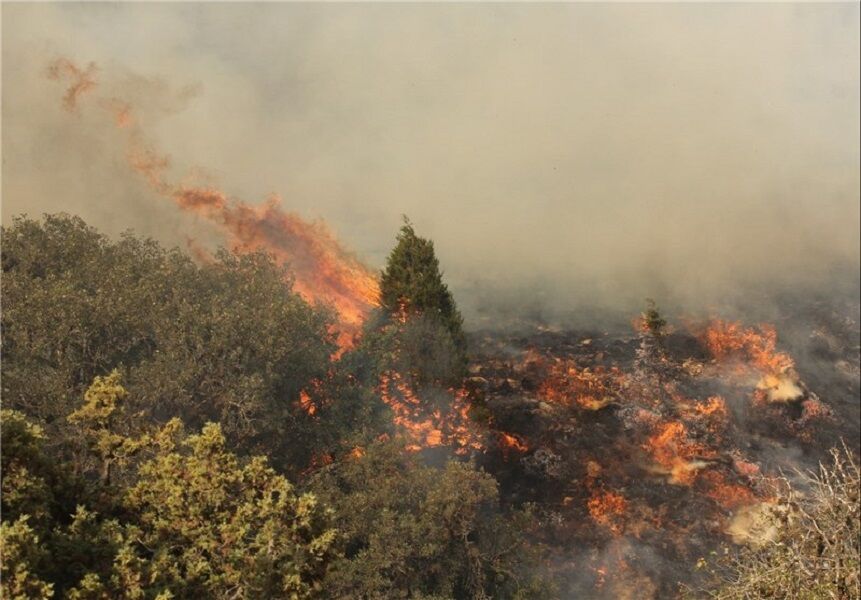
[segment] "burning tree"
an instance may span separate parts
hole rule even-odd
[[[639,347],[636,353],[636,366],[637,370],[649,375],[660,375],[665,371],[667,359],[665,348],[665,341],[667,321],[662,317],[654,300],[650,298],[646,300],[646,309],[641,315],[638,323],[639,335]]]

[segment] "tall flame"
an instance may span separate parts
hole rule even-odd
[[[234,252],[245,253],[263,251],[271,255],[280,265],[288,265],[294,277],[294,288],[308,301],[329,304],[336,310],[340,325],[339,343],[343,348],[349,345],[369,312],[378,302],[379,288],[375,273],[343,247],[323,223],[306,221],[282,207],[280,199],[274,195],[258,206],[228,196],[220,190],[209,186],[190,186],[168,180],[166,172],[171,163],[168,158],[152,149],[135,117],[131,101],[114,98],[101,98],[98,105],[110,114],[116,126],[127,133],[127,162],[131,169],[142,177],[155,192],[171,201],[180,209],[203,218],[217,226],[226,237],[228,244]],[[85,70],[64,58],[54,62],[48,70],[50,78],[67,80],[68,87],[62,103],[67,110],[75,110],[82,94],[96,87],[96,66],[91,63]]]

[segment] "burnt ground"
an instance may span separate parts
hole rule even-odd
[[[513,507],[531,506],[538,516],[536,540],[548,550],[550,568],[565,582],[562,597],[653,598],[676,596],[680,582],[696,582],[695,561],[733,542],[729,534],[736,515],[766,498],[762,476],[799,468],[811,468],[842,439],[858,452],[859,420],[859,330],[855,310],[822,303],[805,306],[802,317],[789,310],[776,323],[778,350],[789,353],[795,361],[793,377],[802,392],[794,401],[763,405],[756,403],[756,380],[734,374],[716,361],[699,337],[680,325],[666,338],[666,352],[671,365],[669,381],[643,383],[634,364],[640,342],[636,333],[540,327],[513,332],[481,331],[470,333],[470,383],[482,416],[501,439],[477,460],[499,480],[502,501]],[[725,413],[705,414],[714,395],[724,399]],[[678,478],[657,463],[678,458],[682,469]],[[516,447],[502,439],[503,433],[516,439]],[[570,401],[587,394],[589,402]],[[825,413],[809,408],[825,405]],[[553,395],[556,383],[565,389]],[[654,449],[668,442],[668,449]]]

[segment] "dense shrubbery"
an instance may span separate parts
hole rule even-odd
[[[497,484],[493,477],[467,464],[451,461],[441,469],[426,466],[396,444],[378,443],[369,447],[361,460],[347,460],[324,469],[315,476],[310,488],[331,505],[350,507],[337,515],[335,523],[345,552],[335,563],[326,581],[327,595],[338,598],[381,598],[429,596],[440,598],[524,598],[543,597],[547,587],[527,575],[531,559],[523,539],[523,529],[528,518],[527,513],[510,515],[508,520],[502,518],[498,506]]]
[[[263,255],[237,257],[221,252],[213,264],[198,266],[178,251],[166,251],[153,242],[127,235],[115,243],[73,217],[49,216],[42,222],[20,219],[3,232],[3,398],[5,407],[18,409],[50,426],[60,427],[94,377],[118,368],[123,374],[139,417],[162,421],[179,414],[190,426],[199,427],[209,420],[219,421],[232,444],[244,451],[271,451],[276,440],[306,435],[311,424],[293,406],[301,390],[327,374],[334,345],[328,331],[330,315],[309,305],[292,292],[285,273]],[[291,447],[277,448],[277,460],[290,458]]]
[[[114,242],[73,217],[59,215],[38,221],[21,218],[3,230],[2,597],[7,598],[101,598],[534,597],[542,591],[529,571],[529,553],[523,538],[526,517],[500,510],[494,478],[461,461],[435,468],[404,452],[375,389],[382,371],[401,370],[417,385],[445,386],[457,381],[466,361],[459,315],[440,277],[432,246],[405,226],[385,279],[386,298],[408,299],[413,319],[400,320],[403,303],[383,309],[368,326],[362,344],[333,363],[332,313],[308,304],[291,290],[288,274],[264,255],[235,256],[222,251],[211,264],[197,265],[180,252],[128,235]],[[427,268],[430,280],[415,276]]]

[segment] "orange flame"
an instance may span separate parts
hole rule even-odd
[[[512,450],[523,453],[528,451],[529,447],[525,442],[514,435],[503,432],[498,432],[500,446],[505,454]]]
[[[594,494],[587,504],[590,515],[595,522],[607,528],[614,533],[619,534],[623,531],[624,525],[624,517],[628,508],[628,501],[622,496],[613,492],[608,491]]]
[[[659,466],[661,471],[670,476],[670,483],[685,485],[690,485],[696,477],[697,472],[709,464],[701,460],[695,459],[696,456],[704,457],[711,457],[714,453],[689,439],[685,425],[678,421],[669,421],[659,426],[656,431],[643,446],[651,455],[653,459]]]
[[[454,446],[456,454],[465,454],[472,450],[481,450],[484,446],[480,437],[471,424],[469,413],[470,408],[466,394],[463,390],[449,390],[452,395],[452,401],[445,411],[426,408],[410,387],[397,372],[388,372],[381,376],[379,390],[381,398],[390,408],[394,414],[393,421],[406,435],[410,442],[407,446],[408,451],[414,451],[446,445]]]
[[[714,319],[703,333],[702,338],[707,348],[714,357],[719,360],[747,358],[754,367],[763,373],[780,374],[795,365],[788,354],[776,351],[777,334],[773,326],[766,324],[746,328],[737,322],[730,322]]]
[[[302,390],[300,393],[299,405],[309,416],[313,416],[316,412],[317,408],[310,396],[306,391]]]
[[[169,159],[148,146],[139,124],[132,116],[132,104],[124,99],[108,98],[101,101],[100,106],[111,114],[116,125],[127,131],[127,158],[130,168],[141,176],[155,192],[171,200],[182,210],[204,218],[217,226],[226,235],[230,248],[237,253],[263,251],[269,254],[281,265],[288,265],[295,279],[294,288],[308,301],[329,304],[336,310],[340,324],[339,346],[343,349],[351,345],[353,337],[372,308],[378,304],[379,287],[375,274],[342,246],[323,223],[310,223],[281,207],[277,196],[273,196],[261,205],[251,205],[237,199],[229,198],[223,191],[210,187],[190,186],[169,181],[165,174],[170,164]],[[96,87],[94,63],[83,70],[67,59],[60,59],[51,65],[48,75],[54,79],[67,79],[69,83],[63,102],[67,109],[74,110],[81,94]]]
[[[548,401],[558,403],[567,406],[574,406],[587,410],[599,410],[611,402],[613,397],[613,390],[621,387],[624,375],[617,368],[605,369],[599,366],[593,370],[578,368],[573,361],[554,359],[547,369],[547,375],[543,378],[539,388],[539,394]],[[533,363],[540,360],[532,357]]]
[[[757,497],[751,489],[743,485],[728,483],[725,478],[720,472],[712,471],[703,474],[702,478],[704,482],[708,487],[706,495],[721,506],[727,509],[733,510],[742,506],[751,505],[758,501]]]

